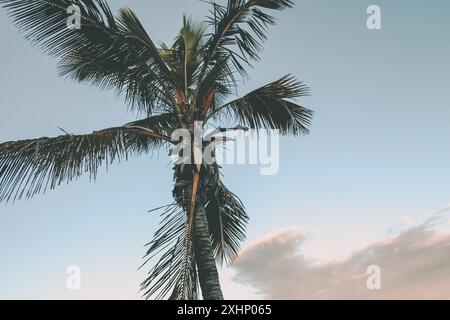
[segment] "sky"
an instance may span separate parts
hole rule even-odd
[[[280,147],[280,171],[274,176],[261,176],[257,166],[224,166],[226,185],[242,199],[250,217],[248,237],[236,266],[220,271],[226,298],[363,298],[367,297],[450,298],[450,292],[429,275],[431,270],[448,284],[450,273],[442,255],[449,248],[447,208],[450,202],[450,67],[448,63],[450,52],[450,3],[445,0],[422,1],[350,0],[296,0],[296,8],[276,13],[278,24],[270,31],[261,60],[250,72],[251,79],[241,87],[240,94],[291,73],[311,88],[312,95],[298,102],[316,111],[310,135],[302,137],[282,137]],[[134,299],[139,298],[138,286],[145,276],[145,270],[138,270],[147,243],[157,229],[159,217],[148,210],[171,202],[172,174],[167,154],[162,154],[137,158],[101,171],[95,184],[86,177],[30,200],[0,206],[0,298],[7,299]],[[61,134],[58,126],[71,133],[83,133],[132,121],[135,116],[114,93],[57,77],[56,63],[22,38],[2,7],[0,11],[0,142]],[[155,42],[171,42],[180,27],[183,13],[200,18],[207,12],[207,6],[198,0],[109,0],[112,7],[128,6],[134,9]],[[379,265],[387,285],[375,293],[365,289],[366,266],[370,264]],[[368,5],[381,7],[382,30],[369,30],[366,25]],[[68,290],[66,268],[75,264],[81,268],[81,290]],[[291,262],[289,273],[268,262],[275,260]],[[398,270],[416,263],[417,269]],[[429,223],[439,212],[439,222]]]

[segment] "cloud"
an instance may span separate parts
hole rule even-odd
[[[317,264],[303,255],[300,250],[307,237],[301,230],[293,228],[281,230],[268,235],[244,248],[234,267],[236,273],[233,280],[256,288],[264,299],[450,299],[450,233],[436,232],[442,220],[439,214],[418,225],[412,226],[393,237],[374,243],[356,251],[347,258],[321,264]],[[366,284],[368,277],[367,268],[373,264],[381,268],[381,290],[369,290]]]

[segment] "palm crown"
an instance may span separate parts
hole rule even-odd
[[[235,100],[238,78],[247,78],[246,68],[254,61],[258,60],[268,28],[276,22],[268,12],[293,6],[291,0],[230,0],[225,4],[210,2],[209,14],[201,24],[184,16],[182,26],[172,45],[155,45],[134,12],[128,8],[122,8],[115,17],[105,0],[0,0],[26,38],[41,47],[45,52],[57,58],[61,75],[96,85],[103,89],[113,89],[125,98],[127,104],[141,119],[134,122],[81,135],[66,134],[58,137],[0,143],[0,202],[33,196],[87,173],[94,179],[100,166],[174,144],[170,136],[175,129],[183,128],[192,132],[195,120],[212,127],[219,121],[255,129],[277,129],[283,134],[307,134],[313,112],[296,104],[294,99],[308,94],[308,88],[289,75],[257,89]],[[147,259],[158,259],[141,287],[146,297],[181,299],[197,299],[200,285],[204,299],[222,299],[215,261],[230,263],[235,259],[241,242],[245,237],[245,228],[248,218],[241,201],[221,182],[218,164],[208,165],[174,166],[174,203],[163,208],[163,221],[148,249]],[[67,8],[72,5],[78,6],[81,19],[81,29],[67,29]]]

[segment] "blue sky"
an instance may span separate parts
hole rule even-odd
[[[281,138],[280,171],[276,176],[260,176],[257,166],[225,166],[225,182],[244,202],[251,218],[248,230],[249,242],[277,229],[293,226],[308,230],[311,236],[308,254],[320,260],[341,256],[356,246],[365,244],[385,236],[387,228],[405,217],[415,220],[448,204],[450,187],[450,74],[449,57],[450,3],[444,0],[422,1],[348,0],[344,1],[298,0],[295,9],[277,13],[278,25],[271,31],[260,63],[250,72],[251,81],[242,86],[242,92],[274,80],[287,73],[292,73],[312,88],[312,96],[299,101],[316,112],[311,135],[298,138]],[[87,177],[30,200],[17,202],[0,208],[0,298],[134,298],[144,274],[136,270],[144,253],[143,245],[151,239],[159,219],[155,214],[145,213],[150,209],[171,202],[171,167],[165,153],[140,158],[102,170],[95,184],[90,183]],[[0,38],[3,46],[0,52],[0,141],[5,141],[61,134],[57,126],[75,134],[133,121],[134,116],[114,94],[57,77],[55,62],[25,41],[18,33],[2,8],[0,14]],[[137,0],[111,1],[112,8],[127,5],[134,9],[155,41],[170,42],[180,27],[182,13],[201,18],[208,7],[197,0],[171,0],[159,1]],[[82,290],[74,292],[65,289],[66,267],[72,263],[82,268]],[[382,30],[369,31],[366,27],[366,8],[372,4],[380,5],[382,14]],[[249,288],[234,285],[225,271],[225,293],[232,297],[251,295]]]

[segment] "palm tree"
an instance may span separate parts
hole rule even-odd
[[[255,90],[242,97],[234,99],[239,79],[247,79],[246,67],[258,59],[269,27],[275,24],[275,19],[267,12],[292,7],[292,0],[230,0],[225,4],[210,2],[209,14],[201,24],[184,16],[182,27],[172,45],[155,45],[134,12],[128,8],[121,8],[114,16],[105,0],[0,0],[26,38],[57,59],[60,73],[81,82],[88,82],[103,89],[114,89],[136,113],[139,120],[120,126],[78,135],[66,134],[52,138],[44,138],[0,143],[0,200],[5,202],[28,198],[88,173],[94,180],[100,166],[162,148],[171,149],[177,142],[170,137],[175,130],[182,128],[193,134],[195,121],[199,121],[204,128],[214,126],[218,131],[256,129],[275,129],[284,134],[307,134],[313,112],[296,104],[294,99],[308,94],[308,88],[289,75]],[[147,279],[140,285],[145,298],[198,299],[200,286],[203,299],[223,299],[216,264],[233,262],[244,239],[248,216],[241,201],[222,183],[218,163],[197,165],[181,163],[174,166],[174,203],[164,207],[162,223],[147,251],[146,260],[156,259]],[[68,18],[67,7],[77,5],[81,19],[81,28],[68,28],[66,24]],[[216,126],[227,122],[231,127]]]

